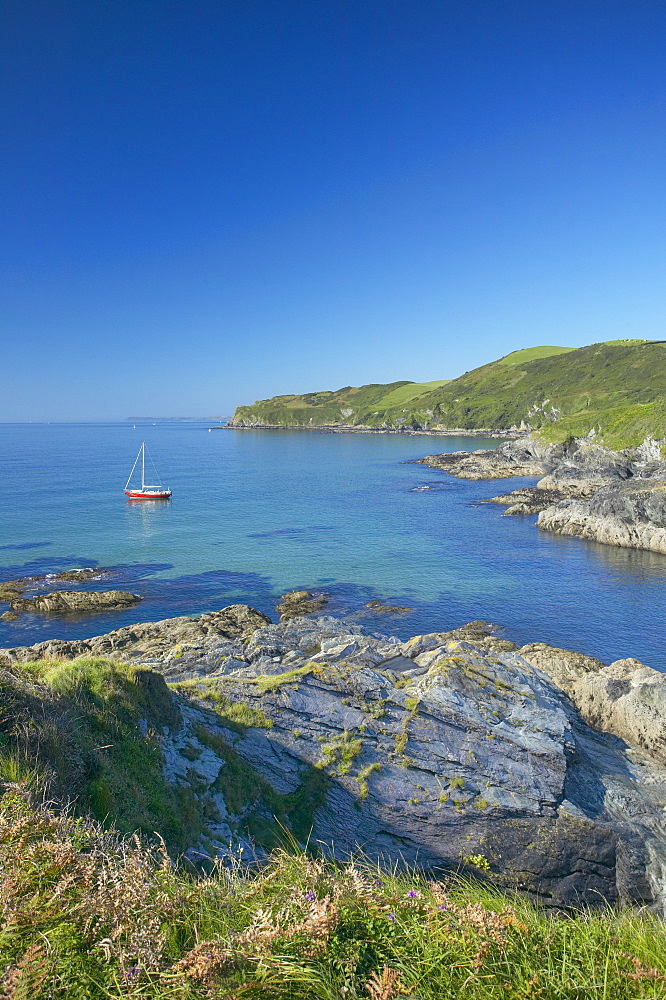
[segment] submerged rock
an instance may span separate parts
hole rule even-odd
[[[276,607],[282,622],[294,618],[314,614],[323,609],[331,598],[325,594],[314,594],[307,590],[295,590],[282,595]]]
[[[366,603],[365,607],[375,614],[382,615],[388,615],[405,614],[410,613],[413,609],[406,606],[400,606],[387,604],[379,600],[373,600]]]
[[[96,568],[78,568],[51,574],[46,574],[6,581],[0,583],[0,601],[8,601],[14,599],[26,590],[33,588],[48,581],[49,585],[65,582],[85,582],[95,579],[102,579],[110,574],[111,570]]]

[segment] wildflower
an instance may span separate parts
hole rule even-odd
[[[417,890],[412,889],[407,892],[407,897],[410,898],[418,898],[419,894]]]
[[[314,892],[313,891],[309,891],[305,893],[305,899],[309,902],[315,902],[316,898],[316,896]]]
[[[444,904],[439,904],[437,908],[437,909],[441,911],[445,911],[449,908]]]
[[[389,913],[388,916],[390,920],[394,923],[396,922],[396,918],[394,914],[393,913]]]

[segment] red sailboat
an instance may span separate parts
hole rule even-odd
[[[129,499],[138,500],[160,500],[169,499],[172,495],[171,491],[160,486],[145,485],[145,456],[146,450],[145,443],[143,441],[140,449],[127,481],[124,492]],[[141,488],[130,488],[130,482],[140,458],[141,460]]]

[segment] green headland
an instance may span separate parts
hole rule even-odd
[[[666,437],[666,341],[613,340],[576,349],[556,346],[538,346],[516,351],[450,380],[434,380],[422,383],[402,381],[274,397],[237,407],[230,426],[361,428],[395,430],[448,430],[459,429],[500,431],[521,428],[536,431],[548,440],[557,441],[573,436],[584,436],[594,429],[598,440],[612,448],[635,447],[649,435],[656,438]]]

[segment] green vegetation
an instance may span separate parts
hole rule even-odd
[[[235,828],[237,833],[250,835],[257,844],[268,849],[275,848],[290,838],[303,845],[307,843],[312,830],[315,810],[324,802],[330,782],[329,776],[314,768],[306,768],[300,786],[292,794],[278,794],[220,735],[199,724],[195,729],[195,734],[201,743],[211,748],[224,763],[213,786],[213,790],[222,793],[230,814],[241,817]]]
[[[426,393],[448,384],[452,380],[436,380],[423,383],[406,383],[388,393],[382,397],[382,405],[386,407],[399,406],[415,400]]]
[[[602,442],[613,448],[636,446],[649,434],[658,439],[666,436],[666,341],[621,340],[595,344],[583,348],[535,347],[517,351],[447,382],[375,384],[296,396],[277,397],[237,408],[233,422],[282,426],[348,425],[375,428],[437,428],[502,429],[525,424],[541,432],[548,440],[561,441],[570,435],[585,436],[593,428]]]
[[[165,725],[178,729],[181,716],[161,675],[145,669],[127,667],[103,658],[81,658],[63,664],[50,661],[31,662],[3,672],[0,682],[3,712],[0,717],[0,775],[5,782],[22,780],[29,775],[32,781],[45,785],[60,800],[76,801],[78,811],[114,825],[121,832],[158,833],[176,854],[197,841],[206,823],[191,788],[170,785],[162,774],[162,756],[157,735]]]
[[[499,893],[488,879],[489,864],[483,854],[470,854],[464,861],[477,868],[485,883],[455,874],[435,882],[414,871],[386,872],[362,860],[339,865],[281,849],[261,869],[248,871],[238,862],[197,877],[177,869],[163,851],[145,848],[138,839],[123,840],[89,821],[55,813],[32,803],[24,788],[14,787],[0,801],[0,883],[4,912],[0,957],[3,995],[14,1000],[120,1000],[131,997],[154,1000],[428,1000],[652,1000],[663,998],[666,981],[666,936],[662,921],[648,913],[580,912],[556,917],[526,900]]]
[[[454,873],[436,882],[417,871],[399,872],[360,860],[340,864],[306,854],[316,809],[324,803],[332,780],[323,768],[305,767],[300,786],[291,794],[277,794],[220,734],[200,724],[185,755],[196,761],[202,753],[196,742],[214,750],[224,763],[216,780],[238,830],[273,852],[264,865],[244,867],[241,852],[203,873],[172,858],[205,834],[205,818],[191,790],[171,788],[163,779],[159,737],[166,727],[179,731],[180,711],[161,675],[94,657],[67,662],[41,661],[5,669],[0,674],[0,880],[3,917],[0,934],[0,994],[8,1000],[212,1000],[535,1000],[655,1000],[666,995],[666,934],[663,923],[651,914],[604,910],[553,915],[528,900],[499,891],[493,883],[495,868],[473,840],[461,863],[478,871],[478,881]],[[345,773],[362,752],[362,739],[351,731],[321,746],[327,765]],[[226,689],[210,706],[242,729],[257,710],[239,702],[237,719]],[[368,781],[382,766],[376,761],[355,774],[361,800],[368,796]],[[76,800],[76,810],[44,806],[45,799]],[[167,839],[169,847],[147,843],[154,830]],[[466,808],[443,790],[438,801]],[[397,751],[406,750],[407,729],[398,735]],[[449,790],[465,788],[462,776],[452,777]],[[474,808],[487,809],[485,799],[475,798]],[[200,698],[198,686],[188,685],[188,693]]]
[[[361,753],[363,744],[361,739],[355,738],[351,732],[346,731],[330,742],[322,744],[322,760],[315,766],[320,769],[331,768],[341,775],[349,774],[353,760]]]
[[[254,685],[262,693],[270,692],[285,684],[295,684],[302,678],[311,673],[315,667],[315,664],[308,663],[303,666],[295,670],[273,675],[262,675],[255,678],[246,678],[244,680]],[[228,680],[233,681],[233,677]]]
[[[374,762],[361,769],[356,776],[356,780],[359,788],[360,797],[363,799],[367,798],[368,792],[368,780],[372,774],[382,770],[382,764],[378,762]]]
[[[510,365],[521,364],[538,359],[557,356],[574,350],[573,348],[569,348],[553,346],[538,346],[519,350],[512,352],[500,359],[497,363],[501,365]]]
[[[475,855],[469,855],[464,858],[465,864],[473,866],[482,871],[489,872],[491,871],[491,866],[487,858],[481,854],[477,854]]]
[[[217,680],[203,680],[195,679],[170,685],[172,689],[188,699],[193,699],[202,703],[216,712],[227,727],[239,733],[243,733],[249,728],[272,728],[273,723],[260,708],[251,706],[243,701],[232,701],[221,689],[221,682]]]

